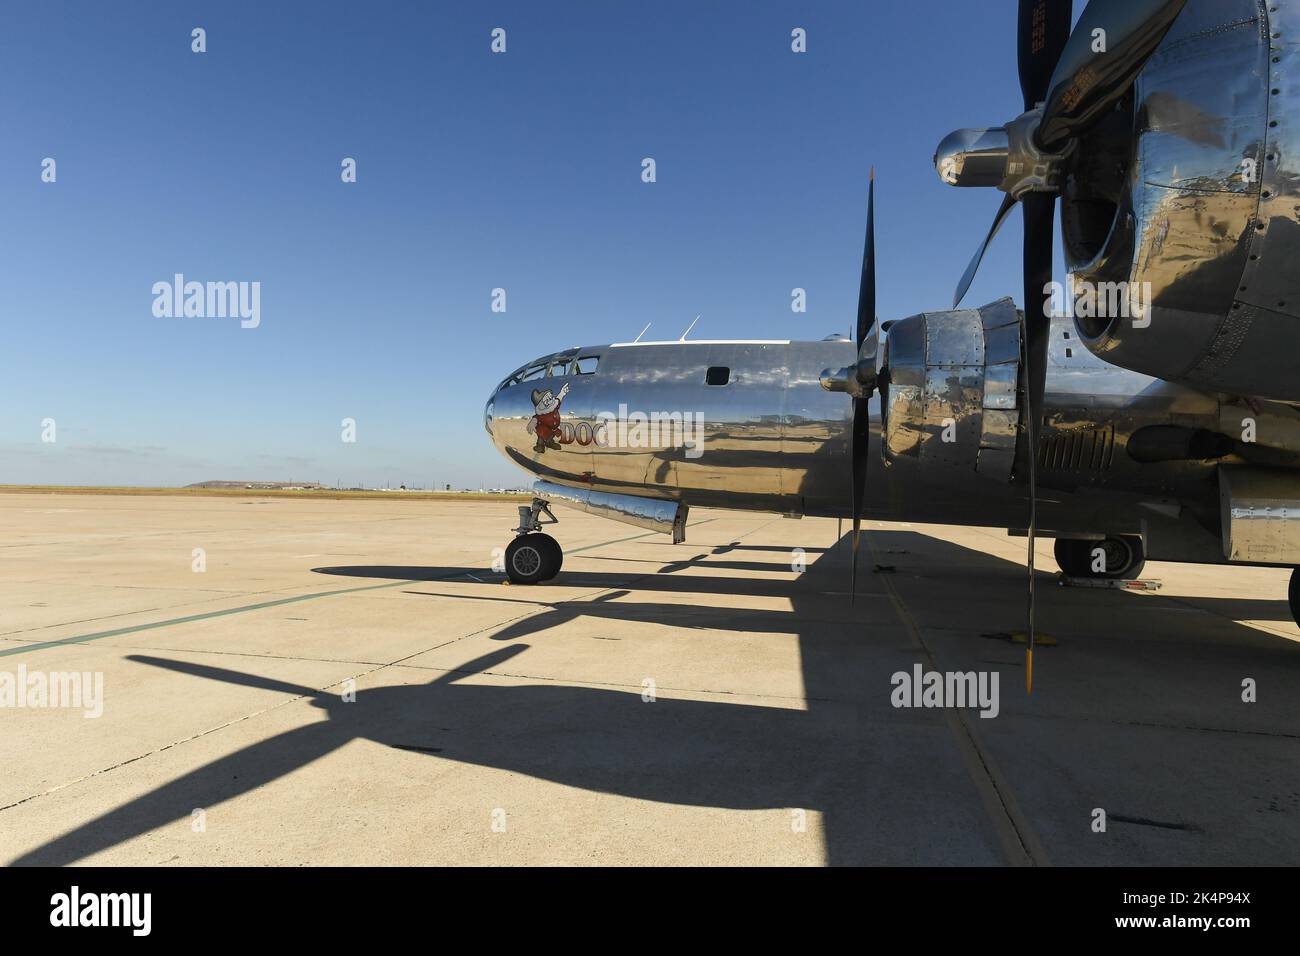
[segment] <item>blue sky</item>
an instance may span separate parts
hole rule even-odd
[[[0,8],[1,269],[0,483],[182,484],[211,478],[516,485],[524,476],[495,453],[481,427],[482,405],[495,382],[524,361],[559,347],[631,339],[649,321],[654,335],[675,338],[698,312],[697,338],[816,338],[848,328],[855,311],[868,167],[876,165],[879,313],[884,319],[944,307],[1002,195],[943,186],[930,164],[935,145],[953,127],[1002,123],[1021,111],[1015,71],[1015,3],[752,2],[378,3],[9,3]],[[152,286],[178,272],[193,280],[261,282],[261,325],[247,330],[234,319],[154,317]],[[1019,293],[1019,216],[1005,226],[966,302]],[[807,288],[808,312],[790,311],[791,288]],[[790,52],[792,28],[807,29],[808,53]],[[356,158],[357,183],[340,182],[342,158]],[[490,31],[505,28],[507,53],[490,53]],[[342,418],[357,420],[357,443],[340,442]],[[507,312],[490,311],[492,288],[507,289]],[[207,53],[191,52],[193,27],[207,30]],[[43,158],[57,160],[57,183],[41,183]],[[641,182],[642,158],[656,159],[657,183]],[[55,419],[57,441],[40,441],[45,418]]]

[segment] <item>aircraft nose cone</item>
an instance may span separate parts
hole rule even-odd
[[[494,391],[486,403],[484,411],[484,427],[489,436],[493,436],[493,431],[492,427],[493,423],[494,404],[496,395]]]

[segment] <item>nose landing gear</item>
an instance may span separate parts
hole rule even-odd
[[[519,506],[520,526],[515,529],[517,536],[506,548],[504,557],[506,574],[513,584],[532,584],[550,580],[557,576],[563,564],[563,553],[560,544],[551,536],[538,530],[543,525],[559,523],[544,499],[534,498],[531,506]],[[542,521],[543,516],[550,520]]]

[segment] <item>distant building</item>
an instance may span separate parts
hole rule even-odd
[[[188,488],[221,489],[270,490],[323,490],[324,486],[316,482],[293,482],[247,481],[210,480],[187,485]]]

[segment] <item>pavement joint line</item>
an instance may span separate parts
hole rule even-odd
[[[0,657],[41,650],[71,644],[83,644],[106,638],[189,623],[311,600],[318,598],[396,587],[407,584],[415,583],[414,579],[409,581],[387,582],[383,584],[371,585],[304,594],[232,608],[222,609],[83,635],[0,650]],[[447,578],[459,576],[459,572],[455,575],[448,574]]]
[[[189,742],[193,741],[299,701],[308,699],[308,695],[300,694],[255,712],[238,717],[219,725],[118,762],[108,767],[96,770],[36,794],[31,794],[21,799],[0,807],[0,812],[19,806],[39,797],[50,795],[91,778],[104,774]],[[419,665],[412,665],[405,663],[411,659],[478,635],[536,615],[538,611],[531,611],[475,630],[390,662],[376,665],[357,674],[346,677],[318,689],[318,694],[349,681],[357,680],[386,668],[397,667],[420,669]],[[419,582],[413,580],[406,580],[375,585],[324,592],[234,609],[185,618],[95,635],[90,639],[96,639],[118,633],[150,629],[191,620],[211,617],[264,607],[305,600],[315,597],[401,586]],[[67,643],[77,643],[76,638],[67,640],[0,651],[0,656],[7,656],[14,653]],[[581,550],[590,550],[607,545],[645,537],[659,532],[649,533],[589,546]],[[772,522],[766,522],[742,535],[741,539],[759,530]],[[615,590],[622,585],[608,587],[603,590]],[[635,580],[651,575],[640,575]],[[484,674],[491,674],[491,671],[480,671]],[[460,575],[447,575],[445,579]]]
[[[543,611],[539,607],[509,619],[488,626],[405,656],[357,676],[365,676],[385,667],[412,666],[405,663],[424,654],[443,648],[491,630],[498,629],[521,620],[541,615]],[[591,594],[585,594],[580,597],[590,599],[602,593],[617,591],[660,572],[649,572],[645,574],[635,576],[627,581],[597,589]],[[571,554],[590,550],[607,545],[644,538],[660,532],[647,533],[589,546],[569,552]],[[541,605],[553,609],[561,605],[573,603],[583,603],[576,597],[568,600]],[[774,522],[769,521],[763,523],[740,536],[737,540],[741,540]],[[703,524],[716,519],[707,519],[697,524]]]
[[[406,593],[484,603],[495,603],[506,602],[552,609],[569,605],[580,608],[587,604],[596,603],[595,596],[583,594],[560,602],[526,598],[502,598],[484,594],[454,594],[424,591],[412,591]],[[669,617],[722,618],[735,619],[734,608],[712,608],[683,603],[679,604],[659,604],[663,608],[672,610]],[[857,622],[852,619],[806,615],[799,614],[798,624],[850,625]],[[596,597],[604,590],[625,589],[653,573],[616,584],[588,584],[587,588],[596,588]],[[768,617],[775,612],[758,608],[743,608]],[[794,634],[798,632],[796,628],[787,632],[774,632]],[[837,592],[817,592],[835,596]],[[888,598],[883,593],[871,597]],[[792,609],[784,612],[791,615],[796,614]],[[635,601],[628,604],[635,606],[641,602]],[[578,583],[566,586],[578,588]],[[838,592],[839,596],[844,596],[848,592]],[[581,616],[583,612],[578,611],[575,616]],[[653,623],[663,623],[657,620]]]
[[[11,635],[27,634],[42,630],[107,620],[120,617],[153,612],[178,607],[191,606],[195,604],[209,603],[232,597],[247,597],[263,594],[278,593],[288,589],[276,588],[260,591],[242,591],[234,590],[223,592],[221,596],[210,598],[123,612],[95,617],[55,623],[0,633],[0,640],[25,640]]]
[[[420,655],[449,645],[484,632],[493,628],[499,628],[520,620],[541,615],[543,607],[553,609],[563,605],[575,603],[587,603],[579,599],[591,600],[600,594],[624,589],[645,578],[653,576],[659,572],[649,572],[632,577],[627,581],[598,588],[591,592],[562,601],[543,604],[525,613],[498,624],[489,626],[435,646],[403,657],[384,666],[395,666]],[[660,532],[650,532],[643,534],[604,543],[611,544],[644,538]],[[759,530],[772,522],[768,521],[744,534],[742,538]],[[591,550],[605,545],[592,545],[579,550]],[[716,519],[707,519],[697,524],[703,524]],[[576,550],[568,553],[579,553]]]
[[[1078,716],[1055,714],[1033,714],[1033,719],[1063,723],[1104,724],[1116,727],[1136,727],[1145,729],[1199,733],[1239,735],[1284,739],[1300,739],[1300,733],[1289,733],[1277,731],[1240,729],[1204,726],[1191,724],[1133,720],[1113,720],[1088,716]],[[1027,714],[1008,714],[1010,718],[1032,716]]]
[[[339,588],[334,591],[319,591],[306,594],[295,594],[272,601],[262,601],[257,604],[245,605],[163,620],[80,635],[0,650],[0,657],[11,657],[15,654],[23,654],[67,644],[86,644],[109,637],[117,637],[127,633],[156,630],[161,627],[171,627],[175,624],[187,624],[233,614],[242,614],[246,611],[256,611],[314,600],[319,597],[333,597],[337,594],[353,594],[366,591],[380,591],[387,588],[396,588],[431,580],[438,581],[460,578],[468,573],[456,570],[455,574],[440,575],[435,578],[388,581],[382,584],[365,584],[355,588]],[[576,554],[653,535],[658,535],[659,531],[648,531],[640,535],[617,538],[569,551],[569,554]],[[693,524],[705,524],[717,519],[707,518]],[[132,611],[142,615],[148,611]],[[402,520],[410,520],[403,515]]]
[[[1265,622],[1254,622],[1249,625],[1244,625],[1242,621],[1221,612],[1200,606],[1194,603],[1195,598],[1183,597],[1158,592],[1144,596],[1152,599],[1177,605],[1177,609],[1196,610],[1236,624],[1255,627],[1266,632],[1294,641],[1295,637],[1281,628],[1277,628]]]
[[[538,610],[518,616],[501,624],[487,627],[401,659],[384,666],[440,671],[444,673],[469,673],[454,669],[443,669],[405,663],[413,658],[491,629],[538,615]],[[805,705],[810,702],[834,702],[834,698],[818,698],[803,696],[771,695],[756,694],[739,691],[715,690],[698,690],[686,688],[669,687],[668,690],[675,690],[680,693],[693,693],[723,696],[745,696],[760,699],[793,700],[802,701]],[[543,677],[535,675],[506,675],[499,672],[484,671],[476,673],[490,674],[519,679],[540,680],[597,686],[626,687],[638,687],[641,685],[584,681],[557,677]],[[628,587],[639,581],[657,574],[670,572],[655,571],[636,576],[626,581],[595,590],[595,595]],[[523,599],[524,603],[536,604],[553,609],[562,605],[590,603],[594,595],[584,595],[559,602],[535,602]],[[738,536],[737,542],[761,530],[780,519],[772,519],[761,524]],[[636,535],[619,541],[636,540],[650,535]]]
[[[42,796],[47,796],[86,780],[112,771],[181,745],[201,738],[299,701],[310,699],[312,695],[296,694],[287,699],[249,714],[244,715],[199,732],[91,772],[74,779],[0,807],[0,813]],[[441,648],[492,629],[497,628],[529,616],[525,614],[481,628],[473,632],[443,642],[401,660]],[[321,694],[350,680],[356,681],[400,662],[380,663],[360,672],[315,689],[315,694]],[[201,653],[185,651],[176,652],[172,653]]]
[[[596,681],[576,678],[496,671],[466,671],[459,668],[441,668],[432,666],[403,663],[395,663],[385,666],[444,674],[490,675],[495,677],[524,680],[530,680],[579,686],[629,688],[640,691],[643,686],[639,683]],[[710,696],[746,697],[761,700],[814,701],[818,703],[837,703],[837,698],[818,697],[814,698],[796,695],[768,694],[739,690],[699,688],[671,685],[656,685],[656,693],[662,695],[662,691]]]
[[[997,770],[990,757],[980,746],[964,713],[954,708],[944,708],[943,712],[973,783],[1010,862],[1014,865],[1040,866],[1049,864],[1046,852],[1018,807],[1008,783]],[[881,575],[881,582],[897,615],[926,660],[929,669],[938,671],[937,658],[924,640],[920,629],[888,575]],[[871,552],[878,564],[880,555],[870,532],[864,531]]]
[[[40,797],[51,795],[85,781],[212,734],[297,702],[310,699],[310,695],[299,694],[256,711],[93,771],[40,792],[22,798],[0,807],[0,812],[17,807]],[[371,669],[322,687],[317,692],[322,693],[350,679],[354,680],[390,667],[448,674],[462,673],[471,676],[489,676],[497,678],[531,680],[569,684],[575,686],[640,688],[639,684],[612,683],[499,672],[490,670],[470,672],[457,668],[438,668],[394,662],[390,664],[379,664]],[[757,694],[736,691],[716,690],[701,690],[690,688],[660,687],[659,691],[715,696],[739,696],[762,700],[785,700],[834,702],[830,699]],[[449,641],[439,647],[459,641],[499,625],[491,626]],[[175,651],[181,653],[201,653],[190,651]]]
[[[1243,731],[1227,729],[1241,727],[1242,722],[1224,711],[1222,720],[1213,720],[1211,723],[1224,725],[1223,728],[1212,727],[1170,727],[1177,724],[1195,724],[1195,709],[1176,715],[1159,713],[1159,708],[1137,707],[1132,709],[1127,709],[1127,714],[1138,717],[1154,718],[1160,722],[1154,724],[1135,724],[1134,728],[1112,727],[1120,714],[1082,699],[1083,707],[1076,706],[1081,701],[1077,699],[1064,699],[1065,708],[1059,713],[1038,713],[1039,708],[1026,706],[1024,702],[1004,707],[1003,716],[1010,719],[1010,725],[984,724],[976,719],[974,711],[965,712],[972,730],[979,735],[979,743],[988,750],[1015,787],[1014,796],[1023,796],[1027,799],[1023,809],[1028,812],[1034,828],[1039,831],[1039,835],[1047,840],[1047,847],[1055,858],[1058,853],[1065,853],[1065,849],[1057,849],[1057,834],[1043,820],[1057,814],[1061,804],[1053,798],[1043,802],[1039,797],[1031,797],[1029,788],[1025,787],[1024,769],[1012,759],[1020,752],[1018,747],[1008,750],[1003,747],[1009,742],[1015,743],[1020,731],[1030,734],[1031,738],[1046,733],[1052,737],[1051,729],[1041,725],[1042,716],[1057,724],[1055,729],[1069,735],[1078,732],[1102,739],[1117,732],[1123,736],[1119,739],[1132,741],[1137,748],[1145,741],[1148,746],[1154,741],[1160,746],[1178,747],[1178,753],[1170,756],[1170,764],[1184,752],[1190,764],[1195,759],[1197,748],[1207,747],[1213,750],[1222,750],[1225,753],[1241,749],[1234,744],[1234,740],[1246,745],[1247,752],[1260,751],[1262,754],[1278,749],[1293,746],[1294,740],[1262,741],[1261,736],[1273,736],[1266,733],[1261,734],[1261,729]],[[249,712],[260,705],[270,705],[296,693],[308,699],[293,702],[293,708],[282,714],[277,711],[267,715],[273,719],[265,728],[255,719],[241,727],[231,727],[232,732],[245,734],[245,738],[233,738],[224,744],[213,736],[211,740],[197,741],[193,752],[182,748],[160,756],[164,761],[171,760],[167,765],[155,768],[148,766],[147,759],[134,768],[125,768],[126,778],[114,778],[110,775],[81,783],[82,791],[73,794],[74,787],[65,793],[58,793],[53,798],[53,804],[40,804],[38,800],[15,811],[15,818],[4,818],[0,816],[0,831],[5,827],[4,820],[10,820],[9,826],[21,831],[26,829],[19,821],[26,820],[25,813],[33,814],[31,819],[34,823],[53,811],[52,807],[65,807],[71,812],[90,794],[99,794],[101,791],[113,796],[126,788],[134,789],[136,783],[149,778],[172,778],[187,769],[206,763],[208,755],[233,752],[248,741],[262,739],[285,725],[313,728],[312,717],[303,709],[315,700],[334,701],[340,689],[333,688],[331,694],[314,699],[309,685],[297,689],[283,686],[277,688],[281,691],[260,699],[246,695],[242,705],[233,708],[223,706],[187,727],[183,726],[169,728],[164,724],[154,727],[157,734],[152,739],[147,735],[137,740],[136,746],[99,753],[111,763],[131,757],[133,750],[162,746],[171,738],[170,729],[181,729],[180,737]],[[396,608],[385,621],[397,622],[395,635],[398,638],[391,650],[376,655],[376,661],[384,661],[388,653],[403,653],[409,647],[430,640],[454,638],[462,630],[467,630],[495,616],[495,613],[483,614],[481,610],[458,616],[455,619],[460,624],[434,630],[423,623],[413,627],[406,626],[410,604],[398,605],[391,602],[400,599],[397,592],[394,595],[362,595],[348,600],[330,604],[328,602],[319,608],[296,609],[296,608],[284,608],[298,610],[302,616],[313,617],[317,623],[307,625],[306,631],[290,626],[287,620],[282,625],[279,620],[288,616],[280,614],[278,609],[276,615],[267,614],[263,618],[243,617],[239,621],[215,622],[211,624],[198,626],[187,632],[184,628],[178,629],[177,638],[188,639],[193,643],[209,645],[214,647],[250,645],[264,650],[274,650],[276,642],[249,641],[246,636],[240,636],[246,629],[260,627],[264,623],[274,626],[277,636],[284,635],[280,643],[289,643],[288,653],[312,653],[323,647],[309,640],[297,646],[297,640],[289,641],[288,636],[302,633],[309,634],[338,615],[358,619],[366,616],[365,608]],[[965,604],[968,593],[972,597],[972,606],[983,607],[985,606],[995,609],[994,614],[1005,614],[1008,609],[1004,603],[1002,611],[997,611],[999,599],[996,594],[988,595],[989,585],[995,578],[989,575],[973,575],[974,570],[985,565],[978,560],[978,551],[998,556],[1005,549],[993,546],[990,535],[951,539],[950,548],[966,548],[977,560],[946,561],[943,567],[956,569],[958,573],[969,567],[975,582],[969,584],[969,591],[953,591],[953,606],[942,613],[931,613],[933,606],[929,602],[936,600],[936,581],[901,574],[892,580],[892,587],[898,592],[900,600],[905,599],[905,608],[913,617],[918,632],[922,633],[924,641],[935,651],[941,666],[947,666],[948,668],[954,668],[969,656],[972,645],[970,644],[971,628],[967,625],[966,627],[938,627],[951,621],[957,623],[970,617],[969,613],[963,613],[961,605]],[[987,854],[993,854],[993,862],[1004,861],[996,831],[986,822],[985,809],[979,805],[977,793],[965,790],[962,781],[964,773],[952,760],[959,755],[960,743],[955,748],[950,733],[945,733],[943,724],[936,719],[937,715],[923,711],[892,711],[884,701],[873,698],[875,704],[869,708],[870,713],[865,715],[867,726],[883,719],[886,724],[898,724],[898,729],[895,731],[905,743],[909,735],[924,733],[928,741],[931,741],[937,758],[935,763],[940,764],[945,774],[956,774],[947,778],[957,786],[950,796],[961,805],[967,838],[979,835],[978,840],[963,838],[963,842],[976,846],[982,856]],[[577,632],[561,624],[561,627],[550,631],[540,631],[539,626],[544,626],[552,620],[544,617],[542,620],[527,618],[534,621],[533,625],[510,627],[496,634],[490,632],[470,639],[479,643],[459,650],[449,647],[444,655],[440,650],[415,660],[425,660],[425,664],[419,665],[414,660],[396,665],[388,675],[380,672],[366,678],[366,687],[376,688],[393,685],[417,685],[433,679],[433,668],[430,665],[441,662],[445,667],[456,667],[456,662],[474,656],[468,652],[486,647],[501,647],[505,642],[493,640],[494,637],[518,631],[518,636],[542,652],[542,656],[532,659],[540,664],[553,652],[545,649],[553,647],[553,639],[564,635],[564,643],[567,647],[575,636],[581,641],[583,633],[618,633],[617,630],[603,631],[596,625],[594,630],[587,631],[584,627]],[[483,673],[491,675],[480,681],[457,674],[455,678],[463,683],[538,685],[551,687],[554,690],[586,670],[591,677],[629,683],[626,687],[620,684],[605,687],[606,693],[615,692],[621,696],[626,691],[629,694],[629,699],[635,701],[635,694],[631,693],[635,681],[629,674],[610,673],[610,669],[599,660],[607,655],[600,654],[606,648],[589,642],[597,654],[587,652],[555,661],[557,667],[543,667],[543,672],[557,676],[548,678],[539,678],[538,676],[503,674],[500,671],[486,670]],[[211,664],[214,668],[229,667],[270,674],[280,671],[293,674],[295,668],[301,668],[300,673],[320,675],[314,680],[310,676],[306,684],[318,683],[320,679],[331,680],[334,676],[380,666],[371,660],[347,663],[331,663],[331,668],[303,667],[302,665],[289,664],[288,668],[276,663],[258,664],[256,657],[250,656],[246,666],[229,655],[224,661],[212,661],[211,658],[201,656],[203,653],[235,653],[212,651],[185,650],[179,647],[174,655],[166,652],[172,649],[156,647],[141,651],[128,651],[123,648],[134,645],[134,640],[129,636],[114,639],[116,643],[100,649],[102,657],[107,658],[116,654],[148,654],[156,650],[162,651],[157,656],[174,657],[177,661],[188,659],[196,663],[188,672],[193,674],[202,674],[204,669],[198,666],[199,662]],[[841,640],[862,642],[866,638],[866,646],[859,649],[873,655],[878,647],[884,642],[891,653],[901,655],[900,660],[910,661],[927,659],[919,655],[912,637],[901,633],[907,625],[895,617],[895,612],[878,604],[871,605],[864,601],[865,607],[854,617],[856,626],[848,625],[849,630],[843,634]],[[593,587],[607,584],[612,579],[623,580],[636,573],[656,567],[652,564],[629,564],[612,568],[605,562],[619,559],[612,556],[595,556],[594,550],[576,556],[572,568],[574,578]],[[405,591],[427,590],[429,587],[433,588],[450,587],[454,590],[446,594],[472,591],[482,594],[518,594],[519,588],[499,588],[494,592],[489,587],[470,587],[468,578],[456,578],[453,581],[426,582],[422,589],[419,585],[406,586]],[[673,577],[639,579],[634,591],[619,599],[622,602],[655,600],[654,590],[671,587]],[[1214,617],[1198,618],[1195,637],[1200,638],[1200,628],[1204,628],[1206,638],[1213,642],[1207,646],[1206,654],[1217,654],[1221,633],[1226,633],[1226,627],[1216,626]],[[1005,650],[994,654],[983,654],[984,657],[1007,657],[1007,661],[982,661],[979,664],[967,659],[964,666],[1002,668],[1006,678],[1006,669],[1015,663],[1010,659],[1019,657],[1010,644],[997,644],[991,645]],[[653,535],[638,543],[634,551],[620,552],[620,555],[634,555],[638,553],[672,555],[676,549],[667,546],[666,540],[653,538]],[[301,581],[297,591],[325,589],[352,585],[381,583],[385,579],[335,579],[334,582],[322,581],[319,588],[311,588],[310,584],[303,586]],[[786,529],[775,529],[773,536],[767,536],[765,530],[754,545],[744,545],[747,548],[755,548],[769,541],[791,542],[807,537],[795,531],[792,536]],[[357,561],[324,559],[307,566],[302,560],[280,562],[282,555],[276,554],[277,567],[282,565],[290,568],[309,568],[318,564],[373,563],[369,555]],[[1097,617],[1079,621],[1086,628],[1093,626],[1090,622],[1101,621],[1099,627],[1105,628],[1114,608],[1123,601],[1111,601],[1096,602],[1103,612]],[[698,579],[709,587],[709,590],[721,591],[730,585],[722,579],[715,584],[708,576],[725,572],[713,570],[707,564],[697,572],[700,578]],[[778,602],[775,599],[751,598],[739,593],[729,602],[734,605],[767,606],[776,605]],[[1254,640],[1242,644],[1242,654],[1252,659],[1256,656],[1256,648],[1266,644],[1270,635],[1256,633]],[[1063,791],[1072,788],[1076,782],[1072,765],[1063,765],[1066,771],[1062,780],[1055,780],[1052,784],[1054,790],[1059,785]],[[861,812],[864,798],[862,793],[846,794],[843,802],[850,813]],[[42,788],[56,784],[60,781],[56,776],[53,780],[45,773],[34,775],[34,779],[29,777],[25,783]],[[584,568],[619,571],[603,581],[587,581]],[[796,590],[791,586],[770,584],[766,593],[788,591],[789,597],[799,600],[799,593],[810,594],[801,587]],[[395,545],[376,545],[382,554],[405,552],[411,545],[404,538]],[[1070,592],[1057,592],[1058,599],[1064,599],[1059,610],[1064,615],[1063,620],[1070,620],[1074,612],[1069,601]],[[89,755],[93,762],[66,769],[75,775],[90,773],[99,764],[96,755]],[[0,798],[0,803],[8,803],[9,801],[29,794],[32,791],[25,784]],[[201,605],[154,613],[154,617],[179,615],[201,610]],[[888,547],[887,542],[895,539],[883,527],[880,534],[872,535],[881,551]],[[166,644],[165,635],[146,633],[139,636],[144,641],[147,649],[150,644]],[[435,563],[460,567],[462,564],[474,563],[459,556],[449,559],[447,555],[441,555],[441,559]],[[220,603],[224,606],[237,603],[252,603],[253,600],[262,600],[262,596],[255,597],[234,595],[231,599]],[[847,568],[843,568],[845,549],[843,544],[832,552],[837,563],[836,567],[845,570],[843,577],[847,578]],[[743,552],[735,549],[729,556],[719,556],[719,563],[752,553],[766,556],[764,551]],[[360,649],[361,640],[344,641],[340,647],[332,641],[323,646],[345,650],[351,643],[355,649]],[[556,599],[578,595],[577,591],[566,587],[554,588]],[[830,597],[813,597],[809,599],[816,608],[829,609]],[[676,689],[665,692],[669,698],[680,699],[683,696],[701,695],[697,699],[708,699],[703,696],[709,691],[697,692],[681,696]],[[862,587],[880,590],[884,582],[874,581],[875,575],[867,575],[867,580]],[[717,707],[730,703],[743,704],[745,700],[743,697],[717,698]],[[1163,819],[1183,819],[1184,817],[1190,819],[1189,814],[1160,814],[1152,812],[1148,815]],[[1148,633],[1139,629],[1148,641],[1163,633],[1163,625],[1157,625]],[[1167,602],[1135,602],[1143,610],[1154,610]],[[900,562],[929,559],[929,549],[923,549],[923,554],[914,554],[912,558],[901,557]],[[779,693],[801,693],[796,683],[783,688],[772,688]],[[798,704],[793,702],[771,701],[770,706],[798,708]],[[825,840],[823,842],[829,849],[837,846],[828,829],[824,834]],[[598,537],[591,532],[601,530],[591,526],[594,522],[582,524],[587,532],[583,537]],[[1273,721],[1248,722],[1265,731],[1273,726]],[[92,630],[121,626],[110,621],[92,625]],[[722,519],[719,522],[727,525],[726,531],[739,530],[737,522]],[[1184,640],[1187,636],[1180,630],[1170,631],[1170,639]],[[146,675],[153,681],[157,681],[157,685],[176,687],[176,683],[168,684],[168,680]],[[1218,733],[1257,734],[1250,737],[1219,737]],[[841,687],[838,682],[832,682],[831,687],[847,691],[849,697],[852,692],[847,685]],[[606,529],[606,533],[632,533],[626,528]],[[448,569],[438,567],[426,568],[426,576]],[[1185,621],[1164,622],[1170,628],[1185,626]],[[94,593],[88,593],[86,603],[98,603],[99,599]],[[421,615],[436,620],[442,613],[435,604],[433,615]],[[67,658],[93,656],[92,654],[82,655],[80,652],[68,651]],[[1016,719],[1020,717],[1039,718],[1039,725]],[[1076,719],[1081,710],[1084,715],[1083,720],[1086,722],[1072,725],[1072,719]],[[694,668],[694,674],[709,673],[712,668]],[[385,764],[379,763],[382,757],[367,756],[365,759],[374,761],[380,766],[386,766]],[[879,617],[881,623],[864,626],[864,616],[868,622]],[[691,600],[689,595],[673,595],[673,600]],[[522,632],[536,632],[536,641],[525,637]],[[1082,598],[1093,598],[1098,592],[1081,592]],[[1209,600],[1211,594],[1218,594],[1216,589],[1207,589],[1204,599]],[[73,628],[62,629],[60,634],[52,638],[73,633]],[[638,639],[635,631],[624,636],[634,642]],[[1087,720],[1100,720],[1101,724],[1089,728]],[[713,529],[711,532],[720,539],[724,529]],[[663,620],[659,615],[647,615],[646,620]],[[1104,645],[1095,649],[1099,655],[1109,649]],[[460,669],[473,670],[472,664],[462,663]],[[985,642],[976,641],[974,647],[977,653]],[[811,569],[814,556],[809,547],[809,567]],[[288,591],[266,597],[288,597]],[[891,600],[888,594],[873,594],[872,596]],[[809,852],[814,859],[818,851],[810,845]],[[711,595],[699,595],[701,602],[710,600]],[[602,561],[598,566],[586,564],[592,560]],[[1238,646],[1234,641],[1226,640],[1225,646]],[[923,533],[931,532],[931,528],[914,529]],[[581,614],[586,610],[580,603],[576,609]],[[1013,613],[1007,616],[1008,625],[1014,616],[1014,609],[1010,609]],[[384,529],[387,536],[399,529]],[[833,624],[819,625],[819,631],[832,626]],[[1032,757],[1032,754],[1020,753],[1021,759]],[[417,670],[415,675],[406,673],[407,668]],[[514,610],[503,608],[503,614],[514,613]],[[207,672],[219,678],[221,676],[215,670]],[[1142,806],[1131,807],[1132,810],[1142,812]],[[77,521],[76,515],[62,520]],[[220,688],[220,684],[209,684],[209,688]],[[864,732],[868,739],[874,728]],[[1300,732],[1300,728],[1279,727]],[[225,639],[233,635],[235,639],[232,643]],[[1013,700],[1020,699],[1018,694],[1011,694]],[[543,681],[555,681],[556,683],[542,685]],[[586,546],[588,544],[579,540],[574,543]],[[144,614],[136,616],[137,621],[144,619]],[[471,765],[471,772],[475,772],[478,765]],[[663,547],[663,552],[654,552],[657,547]],[[529,609],[520,604],[518,611]],[[576,597],[579,602],[587,599],[582,596]],[[178,689],[182,691],[190,685],[182,685]],[[821,535],[806,540],[819,540]],[[865,803],[873,803],[869,795]],[[920,621],[923,617],[927,622],[923,626]],[[1041,765],[1035,768],[1034,772],[1041,771]],[[834,522],[830,523],[830,529],[834,531]],[[373,570],[362,573],[382,573]],[[1074,604],[1081,605],[1086,602],[1075,601]],[[200,692],[206,689],[196,684]],[[1223,615],[1225,622],[1232,619]],[[686,623],[689,619],[683,619],[679,624]],[[292,576],[307,577],[301,573]],[[562,609],[566,615],[570,608]],[[1023,559],[1018,566],[1023,569]],[[903,664],[903,667],[910,667],[910,663]],[[131,773],[138,775],[135,778],[129,776]],[[541,589],[525,589],[527,592]],[[46,659],[47,664],[55,658]],[[426,563],[418,560],[414,564]],[[825,821],[829,829],[830,820]],[[886,667],[885,674],[892,668]],[[500,536],[499,530],[493,536]],[[1288,649],[1294,651],[1294,644]],[[1032,731],[1036,725],[1039,731]],[[398,573],[394,568],[390,573]],[[389,630],[388,628],[381,627],[380,630]],[[745,682],[737,682],[742,687]],[[1126,709],[1118,709],[1121,714]],[[898,570],[905,571],[902,565]],[[839,576],[833,575],[831,581]],[[39,828],[32,829],[35,834]],[[1132,607],[1124,603],[1125,608]],[[32,662],[40,658],[31,658]],[[769,549],[774,554],[776,549]],[[1037,763],[1033,758],[1030,763]],[[477,549],[481,552],[487,548]],[[1139,594],[1139,596],[1156,596]],[[48,808],[42,812],[41,807]],[[1107,633],[1107,636],[1118,637]],[[603,792],[599,792],[603,800]],[[505,669],[512,670],[508,665]],[[576,680],[573,683],[583,683]],[[970,772],[969,768],[966,768],[966,772]],[[62,811],[59,811],[59,815],[62,815]]]
[[[199,732],[125,759],[111,765],[84,774],[72,780],[56,785],[38,793],[32,794],[0,807],[0,812],[11,809],[41,797],[50,795],[85,781],[209,735],[301,700],[308,699],[306,695],[298,695],[254,712],[240,716],[217,726]]]
[[[280,599],[202,613],[50,641],[33,643],[0,650],[0,658],[71,644],[82,644],[110,637],[150,630],[301,602],[325,597],[399,587],[434,580],[447,580],[462,576],[467,572],[458,571],[432,578],[412,579],[290,596]],[[570,552],[579,553],[660,533],[652,532],[590,545]],[[696,524],[703,524],[716,519],[706,519]]]
[[[171,647],[148,644],[143,645],[117,644],[112,648],[125,651],[160,652],[229,657],[241,657],[259,660],[275,660],[306,663],[344,664],[366,666],[383,666],[385,662],[377,661],[310,657],[261,653],[252,651],[229,651],[201,648]]]

